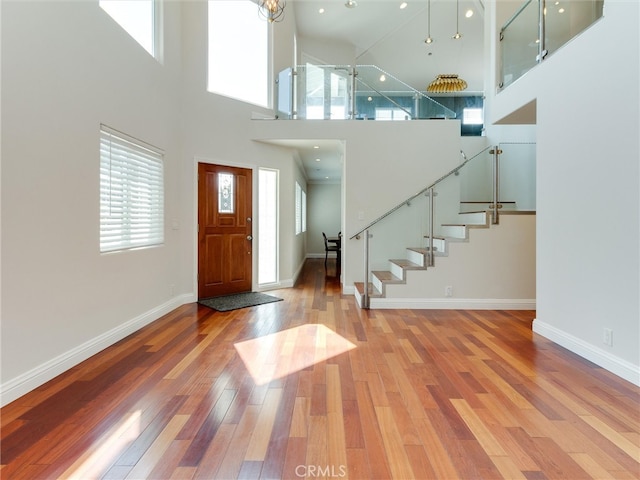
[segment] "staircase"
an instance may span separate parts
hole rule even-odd
[[[488,147],[430,185],[375,220],[355,234],[350,239],[364,238],[363,249],[365,256],[363,282],[354,282],[354,293],[359,306],[365,308],[482,308],[505,309],[535,308],[535,203],[521,192],[531,191],[532,186],[518,181],[519,177],[531,179],[529,175],[507,175],[500,177],[507,196],[514,195],[516,201],[468,201],[474,197],[499,199],[500,148]],[[513,155],[503,171],[509,174],[520,157]],[[385,251],[394,252],[394,256],[405,257],[385,259]]]
[[[452,303],[460,300],[445,298],[454,296],[451,287],[441,285],[453,284],[457,280],[457,276],[464,275],[464,267],[468,262],[468,257],[489,256],[497,262],[496,271],[503,272],[509,268],[509,256],[528,255],[504,251],[507,247],[498,238],[497,243],[492,237],[499,236],[500,228],[522,230],[520,226],[513,227],[500,225],[492,225],[490,207],[490,202],[473,202],[473,207],[482,209],[469,212],[470,205],[460,203],[461,212],[455,222],[439,225],[433,239],[434,267],[429,267],[429,247],[406,247],[406,257],[399,259],[389,259],[389,270],[375,270],[371,272],[371,281],[368,285],[370,302],[373,308],[390,308],[380,306],[384,301],[391,302],[395,299],[401,303],[403,299],[402,295],[396,297],[403,286],[409,282],[425,284],[427,276],[431,276],[431,282],[439,284],[436,288],[440,293],[439,299],[434,295],[425,301],[444,303],[446,299]],[[515,212],[515,202],[501,202],[501,223],[510,224],[511,218],[522,217],[522,212]],[[474,230],[490,230],[496,230],[495,234],[487,231],[485,239],[478,239],[479,245],[474,247],[469,233]],[[355,295],[358,305],[362,307],[364,300],[364,282],[356,282],[355,287]],[[495,258],[498,253],[489,251],[487,245],[495,244],[498,251],[506,255],[507,259]],[[449,252],[453,244],[462,246],[468,244],[464,248],[472,250],[465,252]],[[443,259],[451,255],[464,257],[457,260],[447,258],[447,265],[438,266],[438,258]],[[492,271],[486,275],[487,282],[497,283]],[[515,276],[526,273],[516,271],[511,272]],[[501,274],[507,283],[514,281]],[[393,293],[389,294],[390,286],[393,286]],[[429,238],[425,237],[425,243],[429,244]],[[487,265],[484,270],[492,270]],[[408,272],[425,272],[419,274]],[[435,278],[443,278],[441,282]],[[525,298],[526,302],[533,299]],[[529,237],[536,235],[528,233]],[[410,299],[414,304],[416,299]],[[525,212],[532,214],[536,212]]]
[[[384,298],[386,294],[386,286],[390,284],[405,284],[407,280],[407,270],[427,270],[429,259],[429,248],[419,247],[407,247],[405,259],[389,259],[389,270],[379,271],[372,271],[372,280],[369,284],[369,297],[374,298]],[[490,211],[475,211],[458,213],[458,222],[443,224],[439,228],[440,235],[434,235],[433,241],[434,257],[448,256],[448,243],[453,242],[469,242],[469,230],[475,228],[490,228],[491,216]],[[361,307],[364,294],[364,282],[355,282],[355,293],[357,302]]]

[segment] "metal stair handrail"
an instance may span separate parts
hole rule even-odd
[[[349,238],[350,239],[359,239],[361,234],[382,220],[405,205],[409,205],[412,200],[424,194],[449,177],[455,174],[469,162],[475,158],[483,154],[487,151],[496,147],[492,146],[489,146],[468,159],[461,149],[461,154],[465,160],[459,165],[438,179],[428,186],[422,189],[374,220]]]

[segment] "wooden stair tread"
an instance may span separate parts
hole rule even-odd
[[[388,271],[372,271],[372,275],[374,275],[383,283],[404,283],[404,280],[392,274],[392,272]]]
[[[459,203],[466,204],[476,204],[493,203],[493,200],[488,200],[486,201],[462,201]],[[498,201],[499,205],[501,203],[506,203],[513,204],[517,203],[514,201]]]
[[[404,269],[409,270],[427,269],[424,265],[421,265],[406,259],[391,259],[389,261],[399,266]]]
[[[370,284],[369,282],[369,296],[372,297],[382,297],[382,296],[381,292],[377,291],[371,282]],[[364,295],[364,282],[354,282],[354,286],[356,290],[360,295]]]
[[[445,224],[440,225],[444,227],[449,226],[459,227],[476,228],[486,228],[489,226],[486,224],[471,224],[463,223],[465,224],[459,223],[449,223]]]
[[[407,250],[419,253],[424,255],[428,255],[429,251],[429,248],[427,247],[408,247]],[[437,251],[437,248],[434,248],[434,251]],[[444,240],[444,238],[441,239]]]

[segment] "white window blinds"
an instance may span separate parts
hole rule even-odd
[[[101,124],[100,141],[100,252],[107,252],[158,245],[164,243],[164,193],[163,170],[163,153],[159,150],[105,126]]]

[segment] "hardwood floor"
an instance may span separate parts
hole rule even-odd
[[[325,276],[323,260],[308,260],[297,287],[271,292],[285,301],[224,313],[193,304],[185,305],[2,409],[1,477],[6,479],[75,478],[129,479],[338,478],[367,479],[640,479],[640,389],[532,333],[533,311],[358,310],[352,296],[342,296],[336,278]]]

